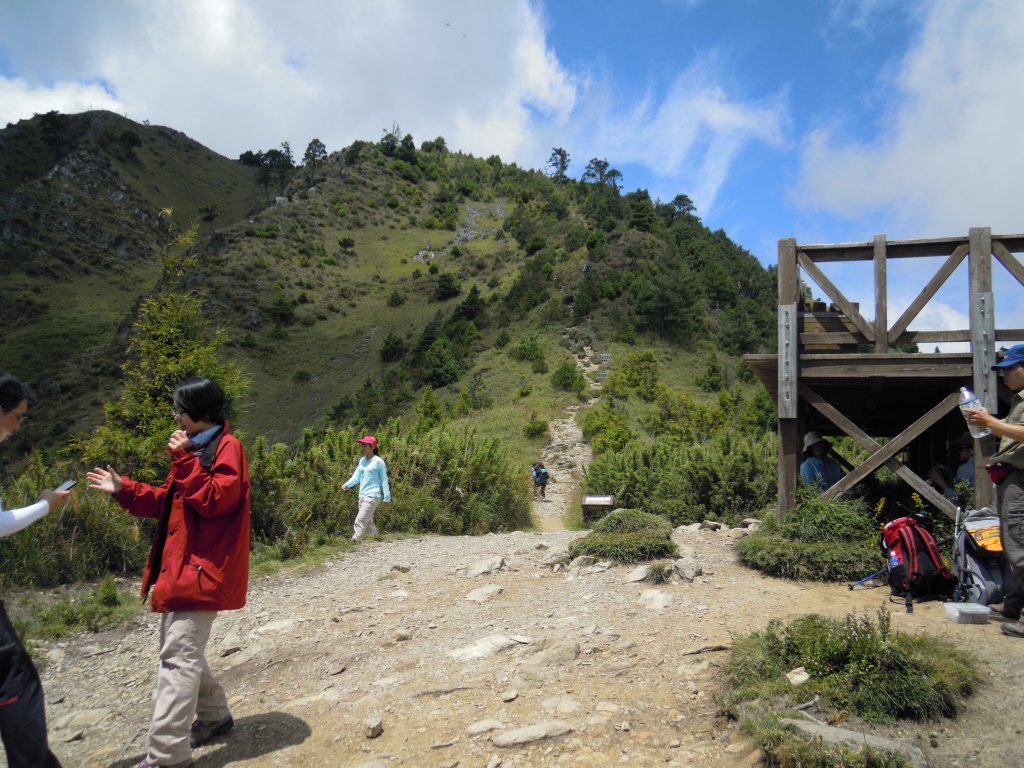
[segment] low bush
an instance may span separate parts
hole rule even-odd
[[[589,494],[614,494],[618,504],[664,516],[675,526],[712,519],[733,525],[775,502],[777,441],[771,433],[754,439],[743,434],[722,431],[697,444],[666,439],[652,442],[633,440],[599,454],[588,469],[585,492]],[[599,441],[624,438],[625,416],[615,408],[605,407],[590,411],[580,422],[585,435],[591,435],[596,452]],[[600,431],[595,430],[594,424],[602,426]]]
[[[666,536],[670,536],[672,529],[671,523],[663,517],[634,509],[619,509],[604,516],[595,524],[593,530],[600,533],[629,533],[641,531],[654,531]]]
[[[629,564],[670,557],[675,557],[679,554],[676,545],[668,537],[657,531],[646,530],[637,532],[615,533],[604,533],[592,532],[586,536],[573,541],[569,548],[570,559],[583,555],[588,555],[622,564]]]
[[[733,688],[718,702],[724,714],[736,715],[741,702],[756,702],[756,706],[772,710],[792,707],[794,694],[802,700],[817,697],[824,717],[846,710],[868,722],[889,723],[906,719],[922,721],[955,716],[980,679],[974,658],[944,640],[891,631],[890,614],[882,607],[875,623],[868,616],[834,619],[812,614],[800,617],[785,625],[778,619],[771,621],[766,629],[735,640],[726,671]],[[791,670],[802,665],[811,676],[796,694],[785,676]]]
[[[800,490],[798,503],[784,519],[774,514],[764,515],[764,527],[756,533],[737,542],[736,551],[742,563],[771,575],[785,578],[830,581],[857,579],[877,570],[884,564],[878,544],[878,525],[865,501],[857,498],[826,500],[809,490]]]
[[[390,472],[392,504],[378,509],[374,522],[383,533],[435,532],[445,534],[479,534],[523,528],[529,525],[529,501],[524,488],[521,494],[508,490],[523,487],[517,463],[498,439],[477,437],[472,431],[439,430],[403,433],[396,422],[376,432]],[[281,541],[289,558],[350,531],[357,509],[356,494],[341,492],[340,485],[349,477],[359,457],[356,431],[331,429],[305,431],[296,446],[272,445],[259,438],[249,452],[252,487],[252,533],[254,540],[267,544]]]

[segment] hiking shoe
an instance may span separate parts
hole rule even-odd
[[[191,768],[195,763],[190,759],[178,762],[161,764],[150,761],[148,755],[141,760],[134,768]]]
[[[1012,623],[1005,623],[1000,626],[1001,632],[1006,635],[1019,638],[1024,638],[1024,623],[1019,621]]]
[[[234,724],[233,717],[229,714],[224,719],[209,721],[197,720],[192,723],[190,731],[190,744],[193,749],[203,745],[207,743],[215,737],[225,733],[231,729]]]

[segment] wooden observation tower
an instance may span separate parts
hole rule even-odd
[[[804,433],[815,429],[824,436],[847,435],[869,453],[859,466],[848,463],[846,476],[822,494],[832,499],[886,465],[937,509],[952,517],[956,506],[923,479],[936,459],[946,456],[949,440],[967,428],[957,408],[958,388],[968,385],[990,412],[1004,414],[1011,395],[990,367],[997,361],[997,348],[1024,341],[1024,329],[998,327],[993,292],[993,258],[1004,266],[1012,278],[999,288],[1014,291],[1024,286],[1024,268],[1014,254],[1024,251],[1024,235],[992,235],[989,228],[972,228],[966,238],[890,241],[880,234],[871,242],[803,246],[791,238],[778,241],[778,355],[749,355],[746,359],[777,404],[779,433],[778,492],[780,513],[793,509]],[[968,261],[969,329],[908,331],[911,323],[966,257]],[[887,266],[890,259],[945,257],[940,267],[901,316],[890,325],[887,302]],[[874,318],[870,321],[819,268],[819,263],[872,261],[874,282]],[[985,470],[985,458],[996,450],[995,439],[975,440],[976,502],[978,507],[993,504],[992,486]],[[931,345],[940,342],[969,342],[970,353],[907,353],[891,351],[902,342]],[[801,269],[830,298],[831,306],[809,302],[801,276]]]

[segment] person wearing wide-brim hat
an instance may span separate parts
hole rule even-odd
[[[967,430],[950,441],[950,454],[956,457],[957,467],[950,480],[949,465],[937,464],[928,472],[928,477],[939,490],[948,498],[955,502],[959,500],[955,485],[965,482],[973,489],[975,484],[974,477],[975,466],[973,448],[973,439]]]
[[[1000,625],[1001,632],[1012,637],[1024,638],[1024,622],[1020,621],[1024,600],[1024,344],[1018,344],[1007,351],[1000,362],[991,367],[1002,376],[1004,384],[1014,393],[1007,416],[1002,421],[985,409],[964,409],[965,418],[972,425],[989,428],[992,434],[1000,438],[998,450],[991,457],[987,468],[995,486],[1003,553],[1017,582],[1017,588],[1005,596],[999,614],[1017,621]]]
[[[804,435],[803,444],[804,460],[800,466],[800,477],[806,483],[824,490],[838,482],[844,475],[843,469],[835,459],[829,454],[830,444],[816,431],[810,431]]]
[[[361,445],[363,456],[359,461],[353,474],[341,487],[345,492],[358,483],[359,487],[359,501],[358,512],[355,520],[352,541],[357,541],[365,535],[377,535],[377,529],[373,520],[375,511],[381,503],[388,504],[391,500],[390,490],[386,464],[379,454],[377,438],[367,435],[355,441]]]

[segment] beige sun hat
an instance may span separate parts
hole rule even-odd
[[[821,442],[825,442],[824,438],[816,431],[812,431],[805,433],[803,440],[803,452],[807,451],[814,445]]]

